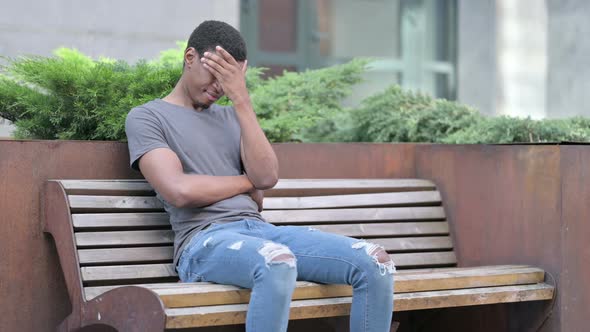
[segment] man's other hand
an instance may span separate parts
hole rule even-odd
[[[251,198],[257,203],[258,207],[258,211],[261,212],[263,211],[263,207],[264,191],[257,189],[253,189],[250,193]]]

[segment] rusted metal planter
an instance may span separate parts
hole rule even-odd
[[[558,284],[558,298],[551,316],[540,331],[585,331],[590,301],[590,286],[585,282],[590,276],[590,248],[586,241],[590,236],[590,146],[548,145],[514,145],[510,146],[403,144],[276,144],[275,148],[281,162],[281,178],[427,178],[435,181],[444,196],[461,266],[523,262],[540,267],[551,274]],[[71,307],[59,261],[53,241],[42,232],[40,191],[45,180],[56,178],[84,179],[91,178],[139,178],[139,174],[129,169],[126,144],[117,142],[27,141],[8,140],[0,142],[0,250],[2,261],[0,278],[0,331],[49,331],[71,313]],[[438,312],[418,312],[408,316],[398,316],[402,322],[400,332],[419,323],[425,331],[442,326],[453,326],[453,331],[523,331],[537,326],[522,326],[523,322],[541,323],[550,308],[533,306],[503,305],[486,308],[451,309]]]

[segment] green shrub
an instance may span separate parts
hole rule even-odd
[[[350,110],[332,122],[325,121],[322,130],[316,130],[311,137],[317,141],[365,142],[419,142],[465,144],[490,143],[535,143],[569,141],[590,141],[590,119],[580,117],[564,119],[533,120],[529,118],[499,117],[484,117],[475,110],[456,102],[432,98],[422,94],[404,91],[398,86],[393,86],[380,93],[376,94],[363,101],[358,109]]]
[[[535,120],[528,118],[517,118],[503,116],[499,117],[494,117],[484,118],[480,121],[457,132],[442,141],[445,143],[465,143],[469,144],[486,143],[536,143],[570,141],[590,141],[590,119],[578,117],[567,119],[557,119]]]
[[[0,115],[14,122],[16,126],[16,136],[22,138],[115,140],[124,138],[124,120],[127,113],[132,107],[163,96],[172,89],[181,72],[177,66],[153,65],[144,61],[132,66],[120,61],[105,59],[95,61],[74,50],[66,49],[58,49],[55,57],[23,57],[11,61],[0,81]]]
[[[365,68],[366,60],[357,59],[345,64],[332,67],[306,71],[297,73],[293,72],[285,72],[280,76],[268,80],[251,90],[252,101],[261,125],[269,139],[274,142],[298,141],[302,139],[302,132],[307,128],[314,127],[324,119],[329,119],[339,113],[343,112],[342,100],[350,94],[354,85],[361,81],[361,75]]]
[[[403,91],[399,86],[392,86],[383,92],[372,96],[363,101],[359,108],[350,112],[349,125],[341,126],[349,128],[337,139],[344,141],[377,142],[441,142],[450,135],[476,122],[480,121],[481,117],[478,112],[463,105],[445,100],[438,100],[422,94]]]
[[[590,119],[578,117],[569,119],[536,121],[529,118],[484,117],[475,110],[455,102],[435,99],[422,94],[405,91],[398,86],[393,86],[362,101],[359,107],[352,109],[343,107],[342,102],[350,93],[354,85],[359,82],[369,60],[358,59],[342,65],[297,73],[285,72],[280,76],[270,79],[263,78],[264,68],[248,68],[247,83],[258,119],[269,140],[273,142],[301,141],[308,142],[421,142],[444,143],[496,143],[574,141],[590,141]],[[179,48],[163,51],[158,59],[133,65],[110,59],[94,60],[75,50],[62,48],[56,51],[54,57],[25,57],[10,59],[0,75],[0,115],[14,122],[17,128],[16,136],[20,138],[63,139],[125,140],[124,121],[129,110],[152,99],[161,98],[169,93],[181,75],[184,43],[178,43]],[[229,100],[224,97],[218,103],[229,104]]]
[[[160,58],[152,62],[141,61],[134,65],[108,59],[93,60],[77,51],[63,48],[56,51],[54,57],[25,57],[9,60],[9,65],[4,67],[4,75],[0,76],[0,115],[14,122],[17,128],[16,136],[20,138],[61,139],[125,140],[124,121],[127,114],[133,107],[156,98],[161,98],[169,93],[181,75],[183,47],[179,42],[179,48],[162,52]],[[366,61],[357,60],[340,66],[299,73],[285,72],[282,76],[267,80],[262,78],[264,68],[250,68],[247,73],[247,84],[262,127],[271,141],[296,141],[298,133],[340,109],[341,100],[349,94],[352,86],[359,81]],[[228,105],[227,97],[218,102]]]

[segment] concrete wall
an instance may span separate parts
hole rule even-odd
[[[51,0],[43,1],[23,0],[21,1],[9,1],[2,5],[0,13],[0,54],[12,57],[25,54],[50,55],[53,50],[59,47],[73,47],[93,57],[104,56],[120,59],[132,62],[144,58],[150,59],[156,57],[162,50],[175,47],[175,41],[186,40],[194,28],[201,22],[207,19],[216,19],[225,21],[239,28],[239,0],[218,0],[214,1],[202,0],[131,0],[123,1],[109,0],[97,1]]]
[[[496,6],[494,0],[475,1],[463,0],[458,0],[458,26],[457,31],[458,35],[457,66],[458,77],[457,81],[457,99],[461,102],[472,106],[485,114],[494,115],[496,107],[496,52],[496,18],[495,14]]]
[[[546,107],[545,103],[547,72],[547,12],[545,2],[540,0],[496,0],[496,10],[497,32],[496,47],[497,71],[496,110],[497,114],[525,117],[529,116],[535,119],[546,118]]]
[[[175,41],[186,41],[193,29],[204,20],[213,19],[225,21],[239,29],[239,0],[128,0],[124,1],[110,0],[93,1],[55,0],[38,1],[34,0],[23,0],[19,1],[3,1],[0,12],[0,56],[16,57],[23,55],[35,55],[50,56],[55,48],[64,47],[75,48],[92,57],[104,56],[134,62],[140,59],[151,59],[157,57],[160,51],[176,47]],[[4,123],[0,123],[0,137],[8,136],[13,128]]]
[[[11,136],[13,129],[14,131],[14,126],[11,125],[10,121],[0,118],[0,138],[7,138]]]
[[[505,115],[538,118],[560,118],[578,115],[590,116],[590,63],[590,42],[587,37],[590,33],[590,1],[584,0],[490,0],[478,1],[458,0],[458,7],[458,100],[475,107],[487,115]]]
[[[548,51],[547,112],[549,117],[562,117],[579,115],[590,116],[590,38],[590,0],[547,0],[549,18],[548,25],[548,36],[549,46]]]

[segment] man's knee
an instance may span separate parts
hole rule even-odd
[[[265,260],[267,266],[281,264],[285,264],[292,268],[296,268],[296,259],[294,255],[288,247],[283,245],[272,242],[265,242],[263,246],[259,249],[259,253]]]
[[[379,263],[385,263],[392,262],[391,258],[384,249],[381,248],[380,247],[376,253],[377,257]]]
[[[276,299],[290,298],[295,287],[297,278],[296,259],[294,255],[289,248],[283,245],[271,242],[265,242],[258,252],[265,259],[265,266],[259,267],[256,276],[261,277],[254,279],[263,282],[265,291],[272,293]]]
[[[362,240],[353,244],[352,247],[354,249],[364,249],[366,254],[371,257],[373,261],[377,266],[381,275],[392,274],[395,272],[395,266],[389,255],[387,253],[384,248],[376,244],[367,242]]]

